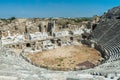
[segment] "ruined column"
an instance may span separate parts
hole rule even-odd
[[[39,28],[39,32],[42,32],[41,24],[37,27]]]
[[[25,26],[25,34],[27,34],[28,33],[27,26]]]
[[[2,35],[2,31],[0,31],[0,56],[2,53],[2,39],[1,41]]]
[[[53,21],[53,24],[51,32],[52,32],[52,36],[54,36],[55,28],[55,21]]]

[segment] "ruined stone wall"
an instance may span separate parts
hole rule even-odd
[[[49,34],[51,30],[50,25],[51,27],[55,26],[54,29],[54,31],[59,32],[57,31],[70,30],[74,30],[79,28],[83,25],[81,24],[85,24],[85,25],[89,23],[81,23],[81,22],[77,24],[74,22],[70,20],[67,21],[69,22],[64,21],[64,19],[63,19],[60,21],[59,22],[60,19],[51,20],[47,19],[42,19],[38,18],[28,19],[22,18],[24,19],[15,19],[11,21],[8,19],[1,20],[3,19],[1,19],[0,25],[0,29],[2,29],[6,31],[8,31],[8,29],[11,33],[15,33],[15,34],[17,33],[22,34],[26,32],[26,28],[29,34],[30,33],[40,32],[38,31],[43,32],[49,32]],[[55,20],[55,25],[54,23]]]

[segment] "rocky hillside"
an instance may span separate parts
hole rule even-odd
[[[101,15],[101,18],[98,25],[97,25],[95,29],[92,33],[92,39],[98,43],[102,45],[103,43],[105,46],[105,43],[109,42],[107,43],[114,41],[120,37],[119,32],[120,34],[120,7],[117,7],[113,8],[107,11],[109,12],[105,13],[102,17]]]

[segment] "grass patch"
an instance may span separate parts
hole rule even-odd
[[[56,65],[59,66],[61,66],[61,64]]]
[[[63,58],[56,58],[55,60],[63,61],[65,59]]]

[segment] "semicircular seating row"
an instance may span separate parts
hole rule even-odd
[[[108,52],[108,57],[110,58],[105,62],[110,62],[115,61],[120,59],[120,33],[119,35],[120,31],[120,25],[118,20],[117,22],[113,23],[110,27],[110,24],[104,25],[103,25],[100,27],[96,28],[96,30],[92,33],[95,34],[93,39],[104,49]],[[106,22],[105,22],[102,24],[106,24]]]

